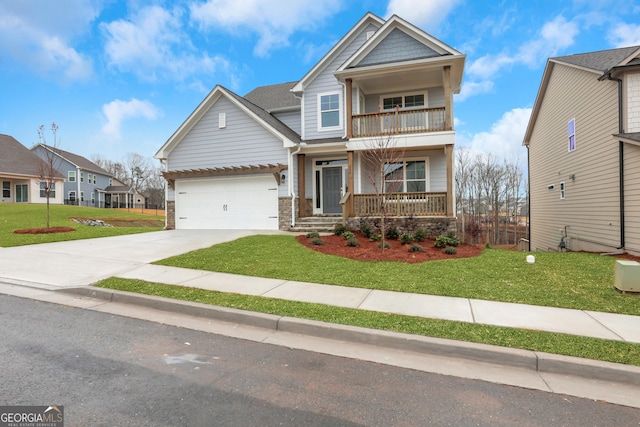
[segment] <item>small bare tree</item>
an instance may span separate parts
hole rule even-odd
[[[368,140],[366,150],[362,152],[362,157],[367,167],[367,178],[375,193],[380,217],[381,247],[383,252],[385,248],[387,208],[388,203],[387,194],[398,191],[403,182],[404,166],[402,162],[404,155],[404,150],[397,147],[396,128],[385,119],[390,115],[379,112],[375,117],[376,129],[382,129],[379,133]]]
[[[51,126],[51,130],[53,134],[53,146],[47,146],[44,129],[44,125],[40,125],[38,129],[38,137],[42,147],[43,158],[38,167],[39,184],[41,192],[44,192],[46,199],[46,227],[50,229],[50,195],[56,191],[55,185],[57,180],[59,180],[60,174],[57,170],[58,156],[54,153],[58,148],[58,142],[57,135],[58,127],[54,122]]]

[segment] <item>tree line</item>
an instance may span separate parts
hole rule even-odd
[[[456,148],[455,161],[456,208],[458,219],[458,234],[468,243],[516,244],[520,238],[526,237],[526,194],[527,186],[521,169],[516,160],[499,160],[495,155],[474,152],[465,147]]]

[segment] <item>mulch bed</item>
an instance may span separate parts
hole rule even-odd
[[[311,249],[322,253],[340,256],[361,261],[394,261],[412,263],[419,263],[432,260],[451,259],[478,256],[482,251],[482,247],[477,245],[460,244],[457,248],[457,253],[452,255],[445,254],[441,248],[436,248],[434,240],[430,239],[420,242],[413,242],[425,248],[423,252],[409,252],[411,245],[403,245],[397,240],[385,240],[392,245],[383,251],[378,247],[379,242],[372,242],[358,231],[354,233],[360,245],[359,247],[348,247],[345,238],[337,235],[321,236],[324,245],[314,245],[311,238],[302,235],[297,237],[298,242]]]
[[[36,228],[17,230],[14,231],[14,234],[49,234],[53,233],[72,232],[76,229],[69,227],[51,227],[49,228]]]

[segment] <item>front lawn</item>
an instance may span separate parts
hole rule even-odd
[[[50,227],[72,227],[76,231],[46,234],[14,234],[14,230],[20,230],[46,227],[46,204],[1,204],[0,209],[0,247],[6,247],[62,241],[112,236],[162,230],[164,225],[164,219],[155,216],[117,210],[63,205],[50,205]],[[70,220],[71,217],[82,218],[101,219],[105,220],[114,219],[131,220],[130,226],[106,227],[93,227],[79,224]]]
[[[613,287],[615,258],[588,253],[536,253],[536,263],[527,265],[524,253],[486,248],[479,257],[426,262],[419,264],[391,262],[364,262],[318,253],[299,244],[293,236],[271,236],[261,235],[248,237],[160,261],[156,264],[237,274],[334,285],[448,296],[628,314],[640,315],[640,296],[620,295]]]

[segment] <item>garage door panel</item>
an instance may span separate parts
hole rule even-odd
[[[216,178],[196,180],[176,180],[176,228],[183,229],[278,229],[278,198],[277,185],[273,175],[257,175],[259,176],[228,178]]]

